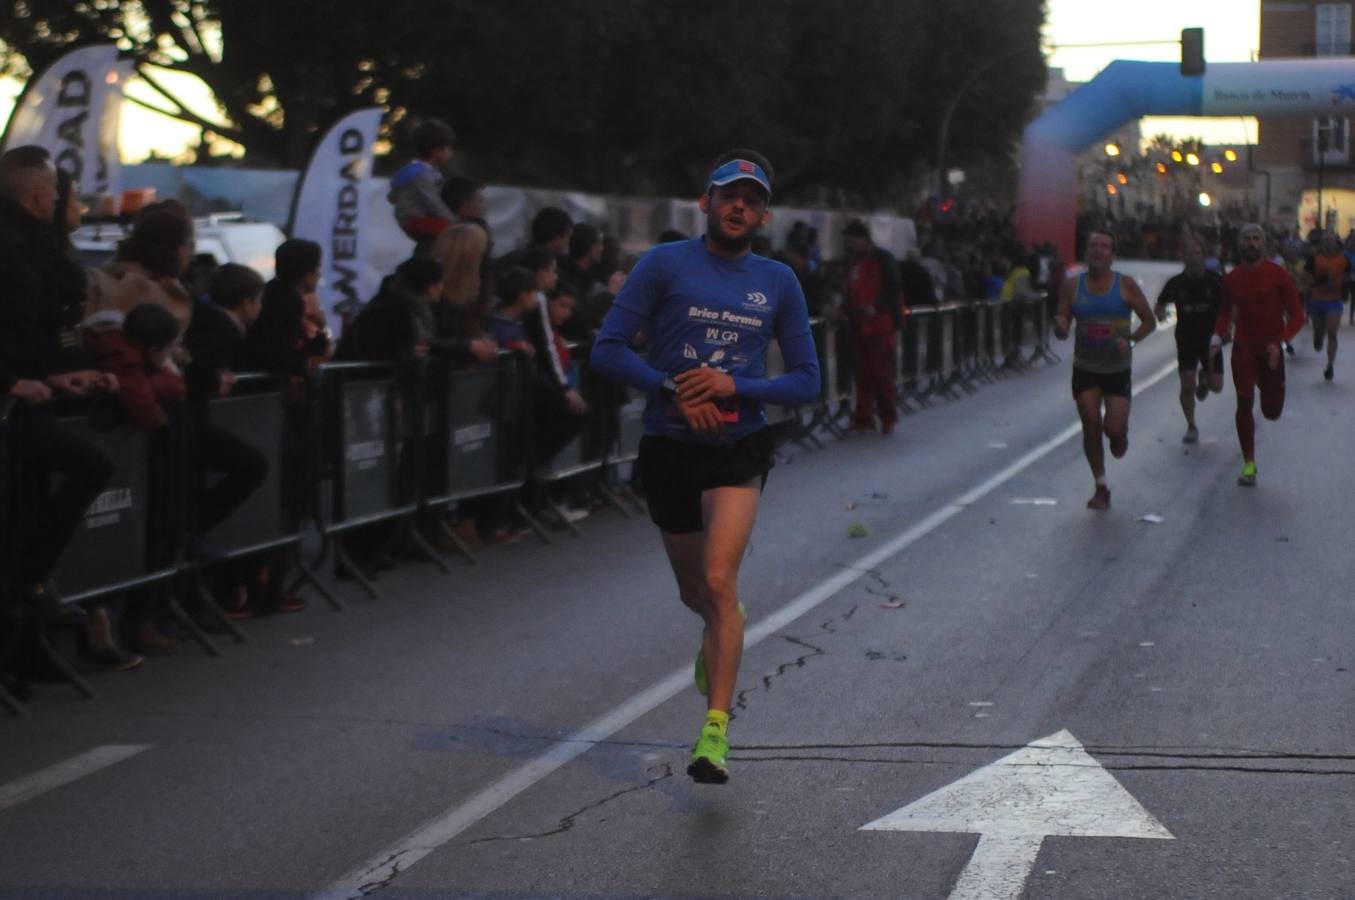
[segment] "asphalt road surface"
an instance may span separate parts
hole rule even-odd
[[[449,577],[415,562],[381,578],[379,602],[339,585],[349,607],[248,622],[250,641],[210,660],[190,646],[137,672],[95,677],[102,699],[85,702],[64,686],[45,684],[29,718],[0,720],[0,897],[690,897],[1342,898],[1355,896],[1355,761],[1351,467],[1355,350],[1345,350],[1329,385],[1305,331],[1290,366],[1283,420],[1258,423],[1259,486],[1240,489],[1231,387],[1200,406],[1201,445],[1183,447],[1171,334],[1162,330],[1137,350],[1129,456],[1109,464],[1112,509],[1092,513],[1065,360],[906,417],[896,435],[853,438],[812,454],[793,449],[772,474],[740,586],[751,617],[732,730],[732,781],[724,787],[691,784],[684,767],[705,706],[689,682],[700,626],[680,604],[650,524],[606,510],[583,522],[584,537],[495,548]]]

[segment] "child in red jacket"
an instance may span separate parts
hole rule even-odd
[[[141,304],[128,311],[122,327],[123,340],[115,356],[105,360],[105,367],[118,378],[120,398],[134,424],[145,430],[156,430],[168,424],[167,407],[176,406],[184,400],[186,392],[183,376],[170,358],[170,350],[178,339],[179,329],[178,322],[166,308],[157,304]]]

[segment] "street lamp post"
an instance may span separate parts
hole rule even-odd
[[[981,75],[998,63],[1028,51],[1028,48],[1022,47],[999,55],[988,60],[973,69],[959,87],[947,105],[939,127],[937,156],[938,176],[937,180],[938,198],[945,196],[947,188],[946,154],[950,127],[952,119],[960,101]]]

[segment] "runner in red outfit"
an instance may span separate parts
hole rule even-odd
[[[1249,224],[1240,229],[1238,240],[1242,264],[1225,276],[1214,336],[1211,340],[1211,357],[1220,352],[1222,341],[1231,326],[1234,330],[1232,361],[1233,380],[1237,393],[1236,426],[1244,460],[1242,473],[1238,480],[1239,485],[1252,486],[1256,481],[1253,404],[1255,393],[1259,386],[1261,411],[1267,420],[1278,420],[1284,405],[1285,373],[1281,342],[1293,340],[1304,324],[1302,303],[1291,277],[1283,268],[1264,258],[1265,236],[1259,225]]]

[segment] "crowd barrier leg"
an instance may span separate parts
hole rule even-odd
[[[457,553],[473,565],[478,564],[479,559],[473,550],[448,523],[445,518],[440,517],[438,522],[441,535],[450,543]]]
[[[49,633],[50,625],[45,622],[40,622],[37,629],[37,635],[39,648],[47,659],[65,679],[71,683],[79,693],[87,699],[96,699],[98,695],[87,681],[66,659],[52,644]]]
[[[632,503],[638,508],[638,499],[630,490],[627,485],[618,490],[613,490],[605,477],[598,481],[594,488],[612,507],[616,509],[627,519],[635,518],[635,513],[627,503]]]
[[[956,312],[955,365],[960,388],[971,396],[977,393],[978,387],[973,378],[977,368],[977,331],[978,325],[977,312],[972,304],[963,307]]]
[[[199,624],[182,606],[179,598],[180,592],[176,590],[170,590],[166,608],[173,617],[190,635],[199,645],[207,655],[217,657],[221,656],[220,650]],[[191,577],[191,587],[204,606],[218,623],[225,627],[227,623],[233,624],[210,596],[210,592],[203,590],[199,579],[194,573]],[[244,635],[237,635],[237,640],[242,640]]]
[[[1040,360],[1052,365],[1062,361],[1049,345],[1048,308],[1046,302],[1042,300],[1038,302],[1036,321],[1037,332],[1036,339],[1036,345],[1027,361],[1031,366]]]
[[[802,423],[798,412],[794,418],[795,428],[792,438],[798,445],[807,451],[814,451],[826,449],[826,445],[814,433],[817,428],[822,416],[824,407],[821,405],[812,412],[809,423]]]
[[[335,559],[336,569],[354,580],[367,596],[374,600],[380,600],[381,596],[373,584],[366,576],[359,565],[351,558],[344,544],[342,534],[335,534],[329,543]],[[318,562],[323,560],[325,554],[323,549],[322,554]]]
[[[515,511],[544,544],[549,545],[553,543],[550,537],[549,532],[545,525],[530,512],[521,501],[515,499],[514,504]]]
[[[983,300],[980,313],[982,322],[977,339],[978,345],[976,352],[978,377],[981,382],[991,384],[1000,378],[997,368],[996,359],[997,336],[997,316],[994,304]]]
[[[298,549],[293,548],[288,551],[291,567],[298,573],[287,589],[288,593],[296,593],[302,584],[309,584],[326,602],[335,611],[342,610],[344,606],[322,581],[315,569],[305,562],[303,555]]]
[[[918,411],[911,405],[915,403],[921,408],[926,408],[928,404],[925,395],[918,390],[921,368],[918,344],[921,328],[918,324],[918,313],[914,313],[905,318],[905,328],[897,334],[895,354],[896,376],[896,405],[902,414],[910,415]]]
[[[452,575],[452,570],[444,557],[427,539],[418,528],[414,526],[412,522],[407,522],[403,529],[404,535],[418,551],[441,570],[443,574]]]
[[[1001,368],[1009,372],[1025,372],[1029,367],[1021,353],[1021,346],[1025,323],[1024,310],[1018,301],[1013,300],[1003,304],[1006,339],[1004,343],[1004,358]]]
[[[0,706],[3,706],[10,711],[11,715],[18,717],[23,717],[27,716],[27,711],[23,704],[0,684]]]

